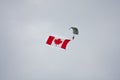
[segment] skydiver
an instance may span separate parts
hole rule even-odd
[[[75,37],[73,35],[72,39],[73,41]]]

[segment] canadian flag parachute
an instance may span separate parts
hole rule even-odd
[[[46,43],[46,44],[51,45],[57,46],[63,49],[66,49],[67,46],[70,41],[70,39],[66,39],[60,38],[50,35],[47,40]]]

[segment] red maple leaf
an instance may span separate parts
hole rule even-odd
[[[59,37],[58,39],[55,39],[54,41],[56,45],[58,45],[62,43],[62,41]]]

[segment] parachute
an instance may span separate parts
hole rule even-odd
[[[73,34],[74,34],[72,38],[74,41],[75,35],[78,35],[79,33],[79,32],[78,28],[74,27],[71,27],[69,28],[73,30]]]

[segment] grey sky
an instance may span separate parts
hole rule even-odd
[[[120,0],[0,0],[0,80],[120,80],[120,23]],[[75,40],[70,42],[67,48],[67,50],[63,50],[59,48],[47,46],[45,42],[47,38],[50,34],[64,36],[71,37],[71,31],[67,30],[72,26],[77,26],[80,31],[80,35],[76,36]]]

